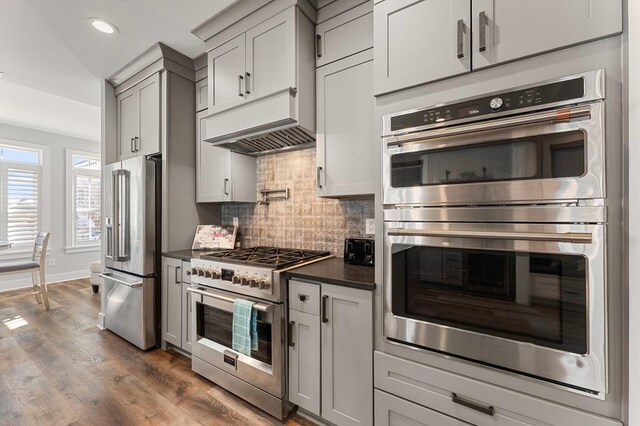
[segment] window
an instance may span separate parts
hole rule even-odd
[[[68,206],[68,236],[67,249],[90,246],[95,247],[99,246],[101,235],[101,169],[100,158],[97,154],[67,150]]]
[[[0,140],[0,240],[10,241],[15,248],[29,245],[33,245],[35,239],[42,226],[42,172],[43,154],[42,150],[7,144]]]

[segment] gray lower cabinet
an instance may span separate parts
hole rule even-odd
[[[162,262],[161,284],[162,288],[161,294],[162,300],[162,340],[176,346],[181,347],[182,343],[182,274],[181,270],[182,266],[182,261],[177,259],[163,257]]]
[[[429,409],[375,389],[374,393],[375,417],[375,426],[467,426],[470,424]]]
[[[289,304],[296,309],[289,309],[290,329],[291,333],[289,345],[289,397],[292,402],[327,421],[339,426],[373,425],[373,331],[372,292],[328,284],[315,284],[289,280]]]
[[[376,170],[375,151],[377,146],[374,135],[373,56],[372,48],[316,69],[317,98],[317,164],[318,170],[317,195],[325,197],[343,197],[373,194],[376,188]]]
[[[186,291],[190,283],[190,263],[178,259],[163,257],[162,261],[161,284],[161,291],[162,303],[161,301],[162,319],[161,325],[162,331],[162,346],[166,349],[168,343],[187,352],[191,353],[191,348],[193,333],[191,329],[190,312],[191,306],[190,302],[191,294]]]

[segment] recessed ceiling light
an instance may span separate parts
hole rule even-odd
[[[117,32],[117,28],[112,24],[102,19],[96,18],[89,18],[89,21],[95,30],[108,34],[113,34]]]

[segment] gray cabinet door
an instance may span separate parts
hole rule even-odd
[[[196,114],[196,197],[196,201],[200,203],[211,202],[218,202],[231,201],[231,159],[233,154],[228,150],[221,148],[214,147],[209,143],[202,139],[205,131],[206,124],[203,118],[209,113],[205,110]]]
[[[205,78],[195,83],[195,90],[196,102],[195,106],[196,108],[196,112],[199,112],[208,108],[208,80],[209,79]]]
[[[618,0],[539,0],[535,1],[523,0],[473,0],[472,6],[473,48],[473,68],[478,69],[504,62],[620,33],[622,29],[622,2]]]
[[[375,93],[381,94],[469,72],[471,68],[471,58],[470,43],[471,37],[470,20],[471,0],[388,0],[374,5]]]
[[[467,426],[470,424],[407,401],[376,389],[375,392],[375,426]]]
[[[208,54],[208,105],[209,113],[212,114],[227,109],[244,102],[245,98],[245,35],[241,34],[228,42],[212,50]]]
[[[160,104],[161,100],[160,81],[160,75],[157,73],[139,83],[135,86],[139,93],[139,129],[138,138],[136,149],[138,155],[148,155],[157,153],[161,151],[160,134],[161,136],[160,121],[161,111]]]
[[[296,39],[295,35],[296,19],[296,8],[292,7],[267,20],[246,32],[246,73],[245,77],[247,100],[256,99],[290,87],[296,87]]]
[[[227,201],[255,203],[257,200],[257,176],[256,178],[257,167],[256,158],[246,155],[230,152],[231,161],[231,174],[230,181],[225,188],[227,197]],[[223,148],[214,148],[218,150]],[[230,195],[228,187],[230,189]]]
[[[370,2],[366,2],[316,26],[316,66],[320,67],[327,64],[373,47],[373,17],[372,6]]]
[[[314,414],[320,416],[320,356],[321,352],[320,343],[320,320],[319,316],[293,310],[289,310],[289,329],[291,333],[289,347],[289,401]]]
[[[163,340],[176,346],[182,347],[182,293],[181,268],[181,260],[163,257],[162,260],[161,283],[162,287],[162,336]]]
[[[190,353],[192,352],[193,334],[191,317],[192,315],[192,302],[191,304],[192,293],[188,292],[189,284],[182,282],[182,334],[182,341],[181,346],[183,350]],[[185,262],[183,262],[183,270],[185,267]]]
[[[120,161],[134,157],[136,153],[134,145],[135,139],[138,135],[139,125],[139,92],[135,86],[117,96],[117,124],[118,152],[118,160]]]
[[[367,426],[373,424],[373,333],[372,292],[326,284],[322,284],[321,336],[322,368],[321,414],[323,418],[339,426]]]
[[[320,169],[318,175],[320,179],[317,191],[318,196],[338,197],[374,194],[376,185],[376,169],[375,152],[377,145],[374,135],[373,53],[371,49],[316,69],[317,106],[317,165]]]

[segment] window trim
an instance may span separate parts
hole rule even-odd
[[[74,253],[88,252],[101,250],[102,239],[86,242],[76,243],[74,236],[74,216],[73,190],[74,181],[73,160],[73,156],[80,156],[95,160],[100,163],[101,170],[95,173],[98,177],[102,178],[102,164],[100,152],[85,151],[67,148],[65,151],[65,227],[65,252],[69,254]]]
[[[40,230],[43,232],[50,232],[51,226],[51,216],[43,212],[51,212],[51,190],[50,167],[50,148],[46,145],[13,139],[0,138],[0,145],[10,146],[20,149],[38,150],[41,154],[41,166],[40,207]],[[33,252],[33,244],[14,244],[11,248],[0,251],[0,260],[15,259],[30,259]],[[10,162],[13,164],[18,164],[33,165],[29,163],[18,163]],[[50,244],[49,249],[53,249],[53,244]],[[52,238],[53,243],[56,238]]]

